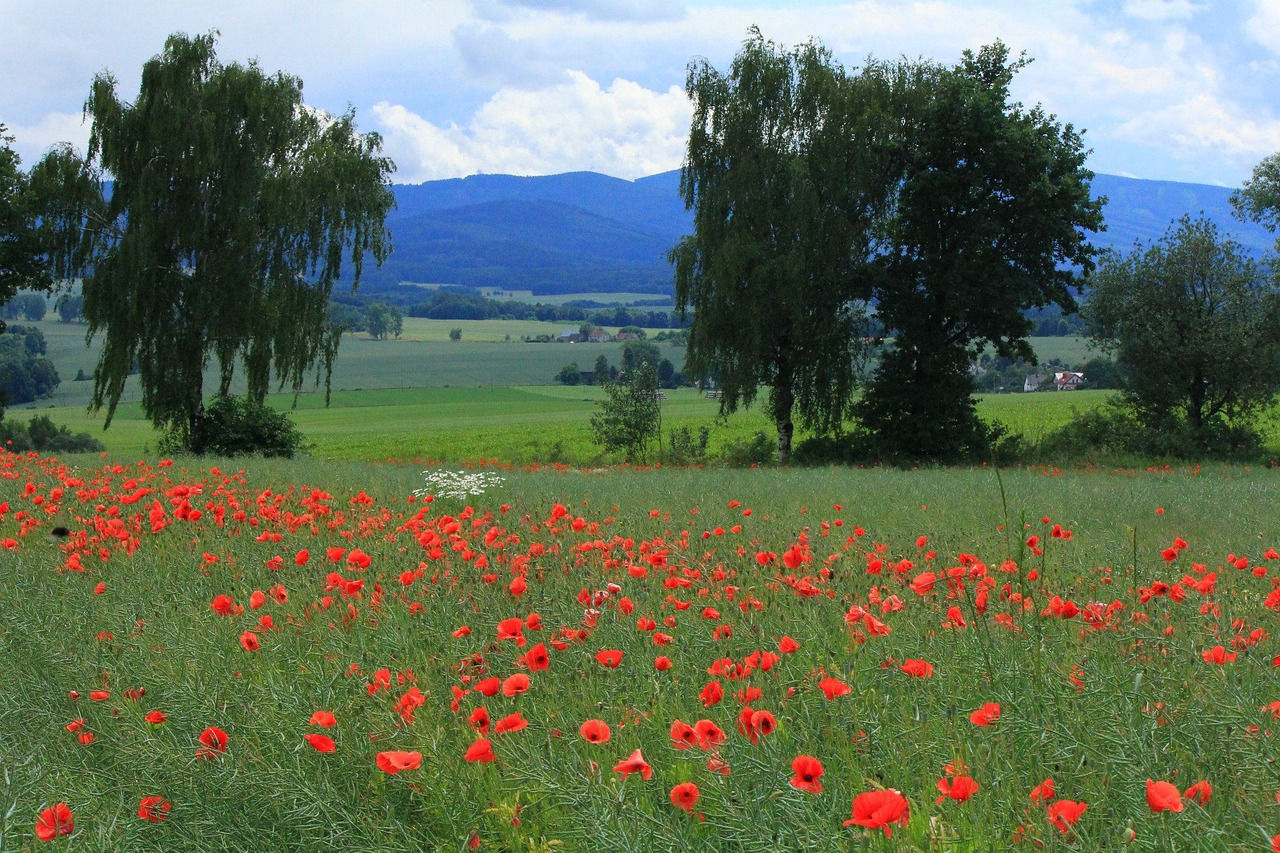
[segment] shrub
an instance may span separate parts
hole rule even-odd
[[[227,395],[214,398],[206,407],[197,432],[192,438],[190,447],[184,446],[176,433],[168,433],[161,439],[161,451],[167,453],[187,451],[203,455],[235,456],[252,454],[267,457],[293,458],[303,447],[304,438],[287,414],[243,397]]]

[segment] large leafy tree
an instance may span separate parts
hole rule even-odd
[[[390,243],[383,221],[394,200],[387,183],[394,164],[381,156],[378,135],[357,133],[352,112],[332,117],[304,105],[301,80],[283,73],[266,74],[254,63],[224,65],[217,60],[213,33],[195,37],[173,35],[162,52],[144,65],[139,93],[131,103],[120,99],[115,79],[105,72],[95,78],[84,110],[93,127],[85,160],[65,146],[52,152],[33,170],[32,183],[46,201],[46,215],[59,236],[54,255],[60,277],[82,276],[88,336],[104,336],[91,407],[106,407],[108,425],[132,371],[140,370],[143,408],[152,421],[195,451],[201,450],[205,369],[216,360],[219,396],[228,393],[236,369],[242,367],[250,399],[260,404],[274,379],[297,392],[312,369],[327,385],[341,330],[327,321],[329,295],[348,264],[353,286],[359,282],[366,252],[380,264]]]
[[[13,299],[19,289],[47,290],[51,283],[45,255],[47,247],[37,221],[37,216],[28,176],[20,169],[20,159],[10,146],[14,139],[0,123],[0,305]]]
[[[1280,152],[1264,158],[1254,169],[1250,179],[1245,182],[1242,188],[1234,193],[1231,200],[1238,214],[1242,217],[1262,224],[1273,232],[1280,230]]]
[[[1055,304],[1068,312],[1076,308],[1071,288],[1078,273],[1091,270],[1093,251],[1085,235],[1100,228],[1102,200],[1093,200],[1080,135],[1037,108],[1028,109],[1010,101],[1009,85],[1027,60],[1010,60],[1008,48],[998,41],[974,53],[967,50],[956,67],[917,66],[898,102],[898,154],[893,177],[886,185],[888,214],[876,222],[882,239],[875,262],[882,271],[873,291],[879,321],[892,341],[856,411],[883,454],[900,458],[952,458],[985,450],[986,432],[974,412],[969,366],[985,344],[1002,356],[1031,360],[1029,308]]]
[[[1245,418],[1274,399],[1280,384],[1280,291],[1272,270],[1248,256],[1237,243],[1223,237],[1211,220],[1182,218],[1158,241],[1124,255],[1107,255],[1092,280],[1089,298],[1083,310],[1089,335],[1107,349],[1128,372],[1122,384],[1125,399],[1147,426],[1163,428],[1172,413],[1189,427],[1193,438],[1206,442],[1217,425]]]
[[[753,31],[724,75],[702,60],[690,64],[685,88],[694,106],[680,193],[693,214],[694,231],[673,249],[676,302],[682,317],[692,309],[685,372],[717,381],[723,414],[752,404],[761,385],[770,388],[767,409],[777,427],[779,461],[789,456],[796,410],[805,424],[821,432],[839,428],[851,404],[863,316],[854,295],[869,233],[868,162],[860,159],[858,145],[865,140],[857,125],[863,114],[852,107],[851,82],[823,47],[810,43],[787,51]]]

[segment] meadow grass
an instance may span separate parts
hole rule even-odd
[[[98,455],[60,460],[0,456],[0,684],[0,846],[30,848],[41,809],[65,801],[76,823],[59,847],[124,850],[298,849],[463,850],[474,836],[485,849],[645,850],[1007,850],[1019,834],[1049,850],[1257,850],[1279,831],[1271,704],[1278,696],[1270,602],[1280,525],[1273,471],[1222,467],[1127,471],[806,469],[499,471],[478,496],[410,500],[422,481],[416,466],[327,462],[102,460]],[[906,821],[878,829],[844,825],[856,796],[884,787],[900,790],[911,806]],[[1212,783],[1212,798],[1176,814],[1151,811],[1146,779]],[[1063,832],[1028,794],[1050,777],[1058,799],[1088,806]],[[676,749],[672,725],[709,719],[727,735],[716,748]],[[793,788],[791,761],[807,754],[825,768],[820,794]],[[378,768],[378,752],[418,752],[421,766],[391,776]],[[979,787],[969,800],[939,799],[938,780],[970,775]],[[483,695],[481,680],[528,674],[527,693]],[[212,725],[228,733],[227,751],[201,759],[198,735]],[[173,804],[165,821],[138,819],[139,799],[153,794]],[[701,791],[691,815],[676,809],[667,794],[688,781]],[[773,715],[773,731],[739,730],[744,706]],[[614,770],[638,748],[653,770],[651,779]],[[610,725],[609,741],[588,744],[578,727],[595,718]],[[1001,706],[993,725],[975,726],[969,713],[992,701]],[[527,645],[499,638],[498,623],[515,618]],[[464,759],[483,737],[496,759],[488,764]],[[901,668],[908,659],[931,663],[932,677],[911,677]],[[542,642],[550,666],[534,670],[523,656]],[[304,734],[332,736],[336,752],[317,753]],[[1203,657],[1220,643],[1237,656],[1216,665]],[[827,677],[849,690],[828,700],[818,684]],[[309,723],[317,709],[334,713],[333,729]],[[45,539],[57,523],[72,531],[63,545]],[[600,650],[622,652],[616,668],[597,661]],[[724,689],[721,701],[700,699],[713,681]],[[527,727],[499,735],[493,726],[515,719]]]

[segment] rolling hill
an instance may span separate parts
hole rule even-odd
[[[484,175],[393,187],[399,205],[387,220],[393,234],[394,252],[380,269],[367,270],[365,291],[393,288],[405,281],[533,291],[537,295],[607,292],[670,294],[672,279],[666,253],[690,228],[691,219],[678,194],[678,170],[631,181],[585,172],[535,177]],[[1228,187],[1144,180],[1099,173],[1093,181],[1093,192],[1109,199],[1104,211],[1108,229],[1094,237],[1094,245],[1125,251],[1136,242],[1157,240],[1177,217],[1204,213],[1249,250],[1260,253],[1273,247],[1274,237],[1260,226],[1242,223],[1232,218]]]

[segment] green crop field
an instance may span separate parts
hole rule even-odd
[[[410,465],[246,460],[166,460],[130,454],[57,459],[0,454],[0,847],[107,850],[745,850],[1033,850],[1266,850],[1280,831],[1275,762],[1280,507],[1274,471],[1224,467],[1093,472],[847,469],[483,470],[462,481]],[[364,420],[398,406],[390,392],[376,392]],[[536,409],[531,396],[501,400]]]

